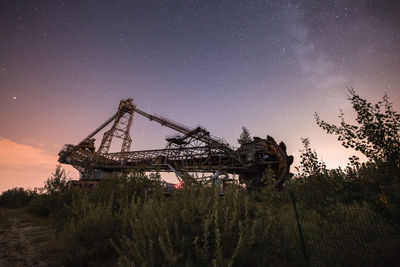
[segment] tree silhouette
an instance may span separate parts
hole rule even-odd
[[[319,115],[315,112],[315,118],[318,125],[330,134],[338,135],[338,140],[341,141],[343,146],[347,148],[350,147],[363,153],[371,161],[379,165],[383,164],[400,169],[400,114],[393,110],[393,104],[389,102],[389,97],[385,94],[382,101],[380,101],[376,104],[372,104],[358,95],[353,88],[348,88],[348,99],[352,104],[353,108],[357,115],[356,121],[358,125],[352,125],[345,122],[344,117],[344,113],[340,110],[339,118],[341,119],[340,126],[330,124],[320,119]]]
[[[252,139],[254,138],[252,138],[250,133],[248,129],[247,128],[243,126],[242,128],[243,132],[240,135],[239,139],[237,139],[238,143],[241,145],[248,143],[254,140]]]
[[[326,164],[324,162],[320,162],[318,159],[318,155],[316,151],[311,148],[309,138],[301,138],[301,140],[303,144],[304,149],[300,150],[301,154],[300,155],[301,162],[300,160],[300,166],[294,168],[297,170],[299,177],[303,177],[303,178],[311,176],[322,175],[326,174],[327,172]]]
[[[68,183],[70,179],[67,176],[64,169],[62,169],[61,165],[57,165],[56,169],[55,169],[54,173],[52,173],[51,177],[49,177],[45,183],[44,188],[47,193],[52,194],[65,191],[68,187]]]

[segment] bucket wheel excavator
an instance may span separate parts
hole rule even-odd
[[[264,184],[262,180],[264,172],[268,169],[272,170],[275,177],[275,187],[281,187],[285,180],[290,177],[289,169],[294,157],[286,155],[286,147],[283,142],[277,143],[270,135],[265,139],[254,137],[253,141],[242,145],[235,149],[222,139],[211,135],[207,130],[201,127],[192,128],[154,114],[149,114],[137,108],[131,99],[122,99],[116,113],[79,143],[78,145],[66,144],[59,153],[59,163],[70,164],[80,172],[80,180],[75,183],[95,184],[102,179],[125,170],[134,168],[150,172],[154,171],[165,172],[175,172],[178,178],[191,172],[196,173],[213,173],[213,178],[230,175],[239,175],[240,182],[252,187],[258,187]],[[145,117],[150,120],[177,131],[175,136],[166,138],[167,144],[164,149],[130,151],[131,141],[130,130],[135,113]],[[111,128],[105,132],[100,145],[96,151],[94,136],[112,122]],[[122,140],[121,152],[109,153],[112,140],[116,138]]]

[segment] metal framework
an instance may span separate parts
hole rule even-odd
[[[113,136],[115,138],[122,139],[121,152],[129,152],[132,141],[129,133],[132,122],[135,105],[131,103],[133,101],[130,99],[126,100],[121,100],[114,123],[111,128],[111,129],[105,132],[100,146],[98,150],[98,154],[104,154],[108,153],[111,145],[112,140]]]
[[[270,168],[274,171],[276,178],[276,185],[280,187],[289,174],[289,168],[294,158],[286,155],[286,145],[282,142],[278,145],[273,138],[262,139],[255,137],[253,141],[235,149],[222,139],[211,135],[206,129],[199,127],[194,129],[157,115],[151,115],[139,109],[132,103],[132,99],[127,99],[120,102],[117,112],[108,120],[77,145],[65,145],[59,154],[59,162],[70,164],[80,171],[82,179],[88,180],[93,179],[100,179],[111,173],[131,168],[138,168],[147,171],[203,172],[223,174],[239,174],[241,180],[245,182],[251,181],[252,185],[257,186],[262,184],[261,178],[266,169]],[[133,118],[135,112],[149,119],[178,132],[175,136],[168,137],[166,148],[162,149],[137,151],[129,151],[132,140],[129,133]],[[95,151],[93,136],[113,121],[114,122],[110,130],[105,132],[99,149]],[[122,139],[121,152],[109,153],[110,146],[113,138]]]

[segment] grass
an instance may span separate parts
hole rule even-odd
[[[263,190],[250,192],[240,186],[230,185],[222,198],[217,189],[202,185],[184,185],[182,189],[174,192],[171,197],[165,197],[160,180],[148,178],[141,173],[132,173],[126,177],[105,181],[95,190],[63,190],[33,197],[27,209],[4,209],[7,218],[17,218],[20,225],[31,232],[29,242],[40,245],[36,248],[52,255],[50,260],[58,265],[73,266],[181,265],[200,266],[216,265],[221,266],[240,266],[244,265],[265,266],[298,266],[307,265],[305,255],[311,266],[366,266],[393,266],[400,265],[399,224],[393,223],[397,205],[393,197],[399,193],[385,189],[388,196],[384,204],[390,207],[385,214],[376,209],[378,199],[362,181],[348,181],[342,178],[322,177],[312,177],[287,184],[286,189],[278,192],[268,186]],[[304,256],[290,192],[295,196],[301,226],[303,230],[306,252]],[[7,232],[10,226],[4,225],[1,233]],[[42,217],[31,215],[37,211]],[[42,211],[42,205],[46,206],[46,213]]]

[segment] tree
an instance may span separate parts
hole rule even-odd
[[[52,194],[58,192],[64,192],[68,187],[68,183],[70,180],[67,176],[64,169],[61,168],[61,165],[58,165],[55,170],[51,177],[49,177],[45,183],[44,188],[45,189],[47,193]]]
[[[315,118],[318,125],[330,134],[338,135],[338,140],[341,141],[343,146],[347,148],[350,147],[361,152],[371,161],[379,165],[383,164],[400,169],[400,114],[393,110],[393,104],[389,102],[389,98],[385,93],[383,100],[374,105],[357,95],[353,88],[348,88],[348,99],[352,104],[353,108],[357,115],[356,121],[358,125],[352,125],[345,122],[344,118],[344,114],[341,110],[339,116],[341,120],[340,126],[330,124],[320,119],[319,115],[315,112]]]
[[[252,138],[250,133],[248,129],[247,128],[243,126],[242,128],[243,132],[240,135],[239,139],[237,139],[239,144],[242,145],[253,141],[253,138]]]
[[[303,142],[304,149],[300,150],[301,154],[300,155],[301,160],[300,162],[300,166],[294,168],[298,171],[299,177],[306,177],[325,174],[327,173],[327,169],[325,163],[318,160],[318,155],[316,151],[311,149],[310,145],[310,141],[309,138],[301,138],[302,144]]]

